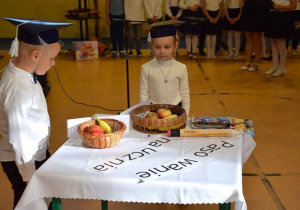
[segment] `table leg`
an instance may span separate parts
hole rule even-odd
[[[101,200],[101,210],[108,210],[108,201],[106,200]]]
[[[61,200],[62,199],[53,197],[52,200],[52,210],[62,210],[61,201]]]
[[[220,202],[219,206],[219,210],[231,210],[231,203],[225,203],[221,204]]]

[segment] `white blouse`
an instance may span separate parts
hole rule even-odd
[[[220,9],[220,2],[221,4],[222,0],[206,0],[206,9],[210,11],[216,11]]]
[[[150,19],[154,17],[154,16],[158,17],[158,19],[162,18],[162,0],[144,0],[144,3],[146,14],[147,19]]]
[[[34,161],[44,161],[50,135],[50,121],[45,98],[41,85],[39,83],[35,84],[33,81],[33,75],[19,68],[15,67],[11,60],[9,64],[6,68],[2,76],[0,83],[0,131],[2,138],[0,142],[0,161],[15,161],[21,175],[24,181],[29,181],[35,170],[35,165]]]
[[[190,97],[188,77],[186,65],[179,62],[173,59],[166,61],[161,61],[154,57],[152,60],[144,64],[141,69],[140,84],[140,100],[141,102],[149,100],[154,104],[169,104],[176,105],[182,101],[182,106],[185,110],[188,117],[190,106]],[[164,81],[165,79],[169,81],[166,84]]]

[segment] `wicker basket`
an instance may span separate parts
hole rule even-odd
[[[85,122],[80,125],[79,125],[77,130],[81,137],[83,141],[86,145],[91,147],[94,148],[106,148],[111,147],[119,143],[126,129],[126,125],[122,122],[114,119],[100,119],[106,122],[112,128],[113,132],[113,133],[98,135],[89,134],[87,131],[88,127],[92,125],[99,125],[97,121],[96,120],[92,120]]]
[[[178,106],[166,104],[153,104],[149,105],[146,105],[135,108],[131,113],[131,119],[133,128],[138,131],[146,133],[166,133],[168,129],[180,129],[185,127],[186,125],[187,117],[186,113],[184,109]],[[145,118],[146,113],[150,111],[156,112],[159,108],[163,108],[170,109],[172,113],[178,115],[178,117],[176,118],[160,119],[149,118]]]

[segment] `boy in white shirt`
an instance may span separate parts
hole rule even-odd
[[[58,55],[61,45],[58,39],[58,29],[64,27],[71,25],[71,23],[63,23],[25,19],[3,18],[17,26],[17,37],[14,42],[11,49],[11,56],[15,56],[15,59],[11,59],[2,76],[0,83],[0,133],[2,137],[0,143],[0,159],[3,169],[12,185],[14,192],[14,207],[16,206],[25,189],[27,184],[35,171],[38,168],[49,158],[48,143],[50,135],[50,121],[45,98],[41,85],[37,80],[38,75],[44,75],[55,63],[54,58]]]

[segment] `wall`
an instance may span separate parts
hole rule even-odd
[[[71,9],[78,8],[78,0],[11,0],[9,1],[5,0],[1,0],[0,7],[0,28],[1,26],[0,34],[0,38],[15,38],[16,27],[2,18],[3,17],[26,18],[34,18],[65,22],[72,22],[74,25],[65,29],[60,32],[60,37],[65,38],[80,38],[79,22],[73,20],[69,20],[64,16],[66,11]],[[98,0],[99,7],[101,19],[100,20],[100,37],[109,37],[109,32],[105,18],[105,0]],[[94,20],[89,20],[89,26],[90,36],[95,36],[94,24]],[[93,8],[93,0],[86,0],[90,3],[90,8]]]
[[[10,23],[1,18],[3,17],[24,18],[33,18],[49,20],[65,22],[71,22],[75,25],[64,29],[60,32],[60,38],[79,38],[80,36],[79,22],[73,20],[69,20],[65,17],[66,11],[73,9],[78,8],[78,0],[9,0],[1,0],[0,7],[0,28],[1,26],[0,34],[0,38],[14,38],[15,36],[16,27]],[[98,7],[100,12],[100,37],[109,37],[109,29],[106,23],[105,12],[105,0],[98,0]],[[89,36],[91,37],[95,36],[94,20],[89,20]],[[89,8],[93,8],[93,4],[94,0],[87,0]],[[143,36],[147,36],[147,32],[143,31]],[[163,4],[163,12],[164,10],[164,2]],[[83,6],[83,0],[82,1]]]

